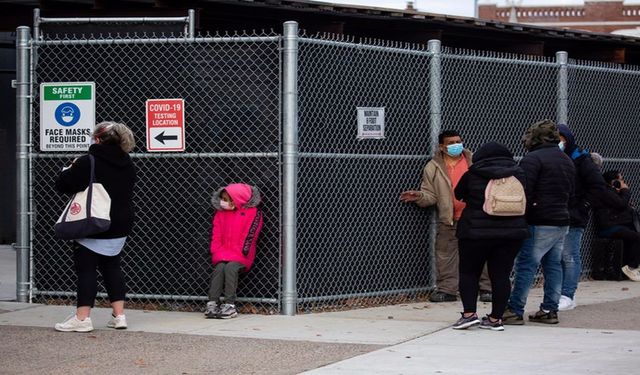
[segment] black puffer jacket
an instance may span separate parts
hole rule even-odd
[[[525,186],[524,171],[518,166],[509,150],[504,146],[495,142],[491,142],[482,146],[473,156],[473,164],[460,180],[455,190],[456,198],[467,203],[458,224],[457,229],[457,237],[463,239],[523,239],[529,236],[527,223],[524,216],[492,216],[484,212],[482,207],[484,203],[485,190],[489,180],[506,177],[514,176]]]
[[[597,229],[600,230],[605,230],[614,226],[633,224],[633,209],[630,205],[630,193],[629,189],[622,189],[618,191],[614,188],[608,185],[605,192],[598,201],[594,201],[594,217]]]
[[[91,238],[115,238],[124,237],[130,234],[133,224],[134,217],[133,196],[133,189],[136,177],[135,169],[129,154],[124,152],[118,145],[111,145],[95,144],[90,146],[89,153],[95,156],[95,170],[96,182],[101,183],[109,194],[111,201],[111,207],[110,211],[111,225],[108,231],[91,236]],[[57,191],[66,194],[71,194],[82,191],[88,187],[90,176],[90,157],[86,155],[77,159],[70,168],[60,173],[55,184]]]
[[[521,160],[520,165],[525,172],[526,178],[527,211],[526,216],[528,224],[533,225],[558,226],[570,226],[570,218],[568,204],[574,193],[575,177],[575,167],[570,158],[561,151],[556,143],[550,143],[546,142],[533,147]]]
[[[574,195],[569,204],[570,218],[570,225],[573,227],[586,227],[589,219],[589,210],[592,205],[594,200],[599,200],[606,191],[606,184],[598,168],[593,161],[589,152],[580,148],[576,144],[574,135],[566,125],[558,125],[559,132],[566,140],[564,153],[571,158],[574,164],[576,171],[575,190]]]

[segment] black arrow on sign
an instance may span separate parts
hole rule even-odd
[[[178,136],[176,135],[167,135],[165,136],[163,131],[154,138],[164,145],[166,143],[163,141],[168,140],[178,140]]]

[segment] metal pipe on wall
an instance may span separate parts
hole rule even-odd
[[[283,70],[282,115],[282,175],[282,220],[281,227],[283,252],[282,271],[283,276],[282,291],[282,314],[292,316],[296,314],[297,304],[297,254],[297,217],[296,213],[297,205],[298,147],[298,89],[297,85],[298,77],[298,23],[293,21],[284,22]]]

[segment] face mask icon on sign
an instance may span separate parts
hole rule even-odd
[[[55,113],[55,118],[58,124],[63,126],[68,127],[75,125],[79,121],[81,116],[81,112],[79,107],[73,103],[69,102],[66,102],[61,104],[56,108]]]
[[[74,118],[74,112],[73,108],[69,106],[66,106],[61,109],[61,117],[64,122],[67,123],[71,122]]]

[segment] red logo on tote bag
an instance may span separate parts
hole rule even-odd
[[[76,202],[75,202],[71,205],[70,210],[70,214],[72,215],[76,215],[80,213],[82,208],[80,204]]]

